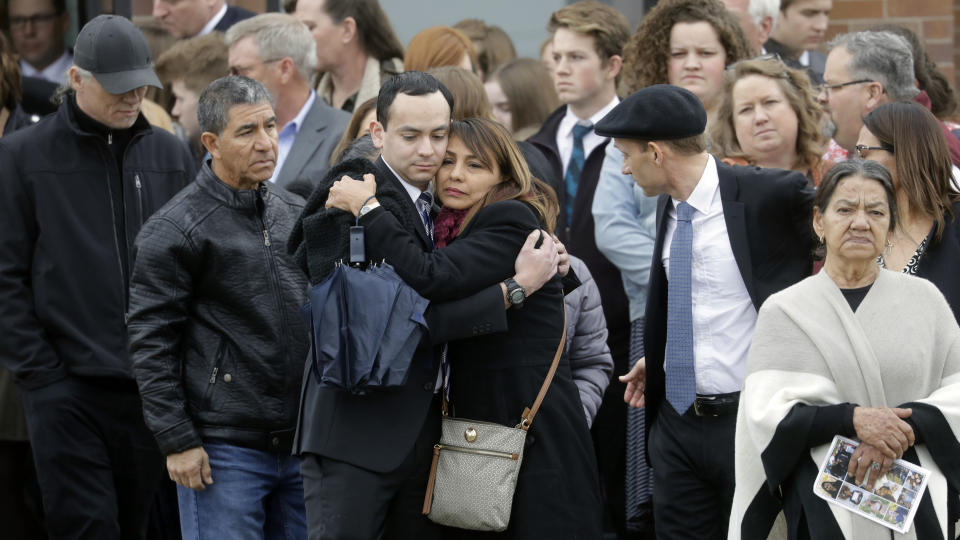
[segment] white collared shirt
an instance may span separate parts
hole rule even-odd
[[[618,97],[614,96],[613,100],[603,108],[588,119],[579,119],[567,105],[566,113],[559,125],[556,137],[556,141],[564,172],[566,171],[573,149],[573,128],[577,123],[589,122],[594,125],[605,117],[620,101]],[[584,155],[585,160],[592,151],[606,139],[598,135],[592,130],[583,137]]]
[[[214,29],[224,17],[227,11],[227,5],[225,1],[221,8],[207,23],[195,37],[202,36],[210,33],[214,31]]]
[[[67,73],[68,69],[73,65],[73,56],[70,52],[65,50],[61,56],[51,64],[42,70],[38,70],[28,63],[21,59],[19,63],[20,65],[22,76],[40,78],[59,85],[65,84],[68,80]]]
[[[733,253],[724,217],[716,161],[709,155],[705,169],[696,187],[686,201],[695,211],[692,218],[693,234],[693,251],[691,281],[694,351],[697,393],[709,395],[740,391],[744,380],[747,356],[757,318],[757,312],[749,295]],[[676,206],[681,202],[673,198],[673,206],[668,212],[661,258],[669,280],[669,255],[677,220]]]
[[[278,136],[278,144],[277,159],[275,169],[270,181],[275,183],[293,145],[305,118],[311,109],[317,97],[315,91],[311,89],[307,100],[296,116],[282,128]]]
[[[385,159],[383,160],[387,167],[400,182],[408,194],[408,195],[416,207],[416,202],[424,191],[428,191],[432,190],[432,182],[428,184],[426,190],[422,190],[409,183],[393,169],[391,165]]]

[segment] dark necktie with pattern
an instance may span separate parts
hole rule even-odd
[[[583,139],[593,128],[593,123],[586,124],[576,124],[573,128],[573,150],[564,176],[566,195],[565,205],[566,221],[568,228],[572,222],[572,215],[574,202],[577,192],[578,185],[585,161],[585,153],[583,143]]]
[[[433,220],[431,215],[433,200],[432,194],[428,191],[423,191],[416,201],[415,204],[424,226],[426,234],[432,247],[433,245]]]

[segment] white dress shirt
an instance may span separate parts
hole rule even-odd
[[[65,84],[68,80],[67,73],[68,69],[73,65],[73,56],[70,52],[65,50],[61,56],[51,64],[42,70],[38,70],[24,60],[19,60],[22,76],[40,78],[59,85]]]
[[[317,97],[315,91],[311,89],[308,99],[295,117],[283,127],[278,135],[278,144],[277,159],[275,169],[270,181],[275,183],[280,172],[287,158],[305,118],[311,109]]]
[[[225,1],[221,8],[207,23],[195,37],[202,36],[213,32],[215,27],[222,19],[225,15],[227,11],[227,5]]]
[[[588,119],[581,119],[574,115],[568,106],[565,114],[558,127],[556,138],[557,146],[560,156],[564,173],[566,171],[573,149],[573,127],[579,123],[588,122],[594,125],[605,117],[620,101],[618,97],[614,96],[613,100],[603,108]],[[584,154],[585,160],[593,150],[603,142],[606,138],[597,135],[592,128],[583,138]]]
[[[744,380],[747,356],[757,318],[757,313],[745,285],[733,253],[724,218],[716,161],[709,155],[705,169],[696,187],[686,201],[695,211],[692,218],[693,236],[693,251],[691,281],[694,351],[697,393],[709,395],[740,391]],[[673,206],[668,212],[661,258],[669,280],[669,255],[677,220],[676,206],[681,202],[673,198]]]
[[[409,183],[393,169],[391,165],[384,159],[384,162],[387,167],[400,182],[408,194],[415,206],[418,199],[423,192],[432,190],[432,182],[428,184],[427,188],[424,191]]]

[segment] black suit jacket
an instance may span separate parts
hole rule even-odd
[[[952,204],[953,212],[953,219],[946,215],[947,220],[940,241],[931,240],[918,264],[917,275],[934,283],[946,298],[956,318],[960,323],[960,281],[957,277],[957,272],[960,267],[960,201]]]
[[[544,123],[539,132],[526,140],[542,153],[549,165],[551,174],[541,180],[550,182],[557,195],[560,209],[556,230],[558,236],[571,254],[583,260],[594,278],[600,292],[605,319],[611,336],[611,349],[615,348],[613,343],[619,335],[627,338],[621,340],[628,346],[629,320],[629,306],[619,270],[596,247],[594,222],[591,210],[595,191],[599,179],[608,139],[597,147],[586,156],[573,205],[573,223],[567,223],[565,208],[566,191],[563,168],[556,142],[557,131],[567,109],[565,105],[552,113]],[[625,345],[613,352],[615,356],[626,355]]]
[[[253,17],[256,14],[245,9],[233,6],[228,6],[224,16],[214,28],[214,31],[225,32],[233,25],[245,19]]]
[[[435,344],[470,337],[505,331],[507,326],[502,293],[498,280],[472,296],[460,300],[430,304],[426,316],[431,335],[421,341],[414,356],[406,385],[396,390],[386,390],[359,396],[338,389],[319,386],[311,371],[309,361],[305,368],[300,410],[294,446],[294,454],[312,453],[380,473],[387,473],[397,468],[408,455],[424,423],[429,417],[439,365],[439,351]],[[413,229],[419,249],[429,249],[430,245],[417,210],[397,178],[380,158],[375,165],[378,194],[387,192],[403,203],[391,209],[403,214],[398,221]],[[328,184],[337,181],[338,177],[325,179]],[[367,254],[373,257],[373,252],[368,248]],[[330,188],[322,184],[318,189]]]
[[[758,310],[767,297],[811,275],[815,239],[812,230],[812,201],[814,192],[803,175],[797,172],[751,167],[730,166],[716,160],[725,223],[734,257],[753,304]],[[656,238],[645,317],[646,387],[645,392],[647,433],[653,424],[665,396],[664,363],[667,323],[667,277],[662,261],[662,253],[668,206],[672,204],[669,195],[661,195],[658,201]]]

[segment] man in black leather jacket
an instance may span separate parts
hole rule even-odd
[[[303,495],[299,461],[290,455],[307,343],[307,327],[300,313],[309,281],[287,254],[286,240],[303,207],[303,199],[270,184],[277,157],[276,118],[265,87],[246,77],[225,77],[213,82],[200,97],[198,111],[202,142],[213,159],[205,163],[192,185],[182,191],[146,222],[136,242],[128,326],[133,368],[142,395],[145,418],[167,459],[167,469],[178,488],[183,538],[198,538],[198,525],[224,538],[245,538],[254,530],[272,539],[287,530],[293,537],[306,537]]]
[[[38,473],[48,534],[57,538],[144,538],[155,491],[162,477],[157,446],[144,423],[136,383],[132,380],[126,342],[125,312],[132,243],[144,220],[192,180],[195,170],[188,150],[170,134],[152,128],[139,111],[147,86],[161,86],[151,67],[149,48],[141,33],[126,18],[104,15],[91,20],[79,33],[69,77],[72,90],[57,111],[35,125],[2,137],[0,149],[0,360],[14,372],[23,400]]]

